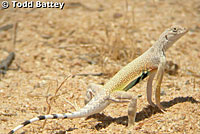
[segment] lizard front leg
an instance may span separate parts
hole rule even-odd
[[[103,86],[101,85],[96,84],[92,83],[90,84],[89,84],[87,89],[85,99],[84,98],[85,106],[92,98],[93,97],[97,94],[99,93]]]
[[[163,77],[165,65],[166,65],[166,60],[165,56],[163,56],[160,58],[160,62],[158,68],[156,82],[156,91],[155,96],[156,104],[160,110],[164,110],[163,106],[160,104],[160,89]]]
[[[137,107],[137,97],[135,97],[131,94],[127,92],[123,91],[114,91],[116,92],[112,93],[109,100],[112,102],[119,103],[123,103],[127,102],[125,103],[129,102],[128,111],[128,129],[129,127],[130,131],[133,126],[135,122],[136,113]]]
[[[147,84],[147,90],[146,88],[147,92],[147,100],[149,104],[153,107],[155,107],[155,105],[152,100],[152,83],[156,73],[157,69],[156,70],[152,70],[150,73],[149,78]]]

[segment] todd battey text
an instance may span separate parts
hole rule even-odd
[[[40,8],[58,8],[63,9],[65,4],[64,2],[55,2],[49,1],[51,2],[47,2],[35,1],[37,2],[29,1],[22,2],[16,1],[12,1],[12,7],[15,8],[35,8],[33,7]]]

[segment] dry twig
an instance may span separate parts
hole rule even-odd
[[[57,84],[57,88],[55,92],[54,97],[53,95],[50,99],[48,95],[47,95],[46,100],[46,102],[48,106],[47,114],[49,114],[51,110],[51,105],[52,101],[56,102],[55,101],[58,96],[57,94],[58,92],[66,81],[70,76],[67,76],[58,87],[58,82]],[[44,128],[46,123],[46,119],[43,124],[42,128]],[[49,85],[47,92],[47,93],[48,94],[50,87]]]

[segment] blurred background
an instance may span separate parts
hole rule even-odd
[[[144,109],[148,106],[145,93],[146,87],[146,80],[132,89],[130,93],[143,96],[138,99],[138,112],[135,133],[195,133],[200,133],[200,105],[194,101],[200,100],[200,9],[200,0],[108,0],[76,0],[70,1],[52,0],[52,2],[65,2],[64,9],[54,8],[14,8],[11,6],[7,9],[0,9],[0,60],[5,59],[11,51],[15,53],[15,58],[9,68],[15,68],[12,70],[8,70],[5,75],[0,75],[0,133],[6,133],[12,128],[18,125],[25,120],[42,114],[53,113],[60,113],[74,111],[73,107],[66,101],[72,101],[82,108],[84,96],[88,83],[104,84],[117,72],[124,66],[135,58],[139,56],[155,43],[161,33],[167,28],[173,25],[180,25],[189,29],[189,32],[166,52],[168,63],[162,86],[162,101],[166,101],[167,110],[164,114]],[[113,104],[105,110],[102,118],[110,121],[97,121],[93,118],[91,122],[83,119],[48,121],[42,130],[43,122],[38,122],[21,130],[21,132],[34,133],[46,133],[59,134],[67,132],[74,133],[124,133],[127,128],[127,112],[126,108],[127,104]],[[66,77],[67,79],[59,90],[56,90]],[[49,98],[56,95],[60,96],[53,101]],[[50,2],[45,0],[41,2]]]

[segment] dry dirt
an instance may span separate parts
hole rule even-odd
[[[16,57],[10,68],[15,69],[19,66],[19,70],[9,70],[5,76],[0,75],[0,133],[4,134],[24,121],[33,117],[40,115],[47,114],[49,109],[47,102],[50,103],[50,113],[58,113],[71,112],[75,110],[68,101],[72,102],[78,108],[84,106],[84,95],[88,84],[93,83],[104,84],[121,68],[132,60],[140,55],[150,47],[164,30],[174,24],[178,24],[188,28],[189,32],[166,52],[167,60],[178,66],[177,73],[165,73],[162,85],[162,92],[161,101],[167,111],[163,114],[154,108],[150,107],[146,100],[146,79],[142,82],[131,89],[130,93],[141,96],[138,100],[138,105],[136,123],[132,133],[141,134],[167,134],[171,133],[188,134],[196,134],[200,133],[200,89],[200,0],[143,0],[83,0],[77,1],[67,0],[63,10],[53,8],[45,9],[24,9],[10,8],[6,10],[0,10],[0,27],[6,28],[0,31],[0,60],[3,60],[8,55],[8,51],[15,51]],[[43,128],[44,121],[37,122],[23,128],[17,133],[37,134],[35,133],[50,134],[62,134],[66,132],[70,134],[81,133],[126,133],[127,129],[127,104],[112,104],[101,113],[86,120],[82,119],[48,120]],[[76,76],[72,78],[72,75],[85,73],[94,74],[104,73],[98,76]],[[64,83],[57,93],[57,89],[66,77],[70,77]],[[16,35],[16,42],[14,43],[14,35]],[[52,98],[56,93],[57,97]]]

